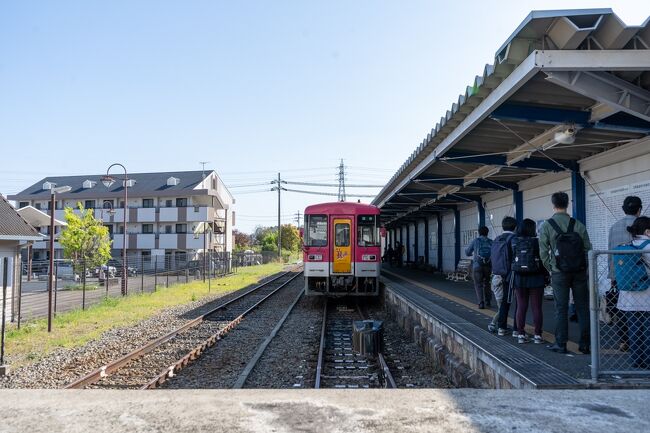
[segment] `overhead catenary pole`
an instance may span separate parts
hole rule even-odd
[[[53,189],[51,191],[50,214],[49,246],[49,261],[48,284],[48,317],[47,324],[48,332],[51,332],[52,328],[52,297],[54,273],[54,241],[55,221],[54,217],[55,209],[55,193]]]
[[[278,259],[282,258],[281,251],[282,244],[281,241],[281,176],[279,172],[278,173],[277,183],[278,197]]]

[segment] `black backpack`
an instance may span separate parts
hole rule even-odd
[[[515,237],[512,242],[513,248],[512,247],[513,253],[512,270],[520,274],[532,274],[537,273],[541,270],[541,266],[539,254],[539,248],[535,238],[529,237]]]
[[[492,243],[491,250],[491,255],[492,273],[496,275],[505,276],[509,274],[511,266],[510,264],[511,256],[510,241],[514,235],[512,234],[502,234],[495,239]]]
[[[576,272],[586,270],[586,260],[584,248],[584,243],[580,235],[574,231],[576,220],[573,218],[570,219],[566,232],[563,232],[557,223],[550,217],[547,221],[557,234],[555,238],[556,247],[553,253],[556,261],[556,267],[563,272]]]

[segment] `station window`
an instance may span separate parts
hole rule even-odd
[[[346,247],[350,246],[350,223],[337,223],[335,226],[335,246],[342,247]]]
[[[305,246],[318,247],[327,246],[327,215],[305,215],[305,237],[304,242]]]
[[[357,221],[357,241],[359,246],[367,247],[372,246],[378,246],[378,241],[379,237],[378,234],[377,219],[375,215],[359,215]]]

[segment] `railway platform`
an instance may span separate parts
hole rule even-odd
[[[620,432],[644,431],[650,421],[650,414],[647,410],[647,391],[610,390],[599,392],[572,390],[515,390],[505,391],[465,389],[433,390],[250,390],[155,391],[41,390],[0,390],[0,432],[30,431],[35,432],[108,432],[123,431],[146,432],[194,432],[199,431],[222,432],[346,432],[361,431],[384,432],[472,432],[503,431],[591,433],[595,431]]]
[[[518,344],[516,339],[509,335],[500,337],[489,332],[486,328],[496,311],[495,307],[479,309],[476,303],[472,282],[454,282],[446,280],[444,276],[416,269],[384,265],[382,269],[383,279],[391,298],[405,305],[415,306],[418,312],[410,312],[421,321],[426,317],[439,324],[437,343],[447,346],[447,351],[452,352],[456,349],[455,357],[462,364],[474,364],[469,367],[488,387],[579,388],[594,386],[590,382],[591,356],[578,352],[578,323],[569,323],[568,354],[558,354],[548,350],[547,346],[554,342],[555,315],[553,300],[544,300],[543,305],[544,322],[543,329],[544,344]],[[633,383],[623,382],[600,386],[633,387],[650,387],[650,382],[638,381]],[[526,325],[532,327],[532,318],[529,310]],[[510,326],[513,312],[511,308]]]

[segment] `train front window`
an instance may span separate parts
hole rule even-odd
[[[350,225],[347,223],[337,223],[335,226],[335,246],[340,247],[348,247],[350,244]]]
[[[327,245],[327,215],[308,215],[305,217],[306,221],[305,227],[306,227],[304,242],[305,246],[318,247],[322,247]]]
[[[357,222],[357,235],[358,245],[363,247],[378,246],[378,235],[377,220],[375,215],[359,215]]]

